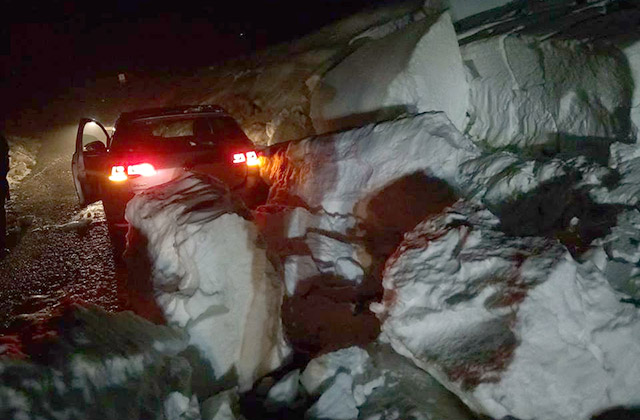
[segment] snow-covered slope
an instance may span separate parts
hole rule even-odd
[[[288,352],[282,336],[280,320],[281,284],[267,260],[259,235],[253,223],[239,215],[247,212],[241,206],[233,202],[226,186],[214,178],[187,173],[178,179],[142,192],[127,204],[126,217],[132,228],[128,235],[128,257],[137,274],[136,283],[150,282],[156,300],[169,324],[185,329],[189,341],[209,364],[215,379],[238,384],[243,391],[251,387],[256,378],[278,367]]]

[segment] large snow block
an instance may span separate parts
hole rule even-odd
[[[256,378],[278,367],[287,351],[283,341],[280,320],[280,308],[283,291],[281,283],[271,267],[254,223],[235,213],[242,210],[231,200],[227,187],[215,178],[188,173],[173,181],[145,191],[132,199],[126,208],[126,217],[135,233],[129,235],[128,254],[139,247],[137,264],[144,264],[147,259],[155,297],[169,324],[183,328],[189,334],[189,343],[197,348],[213,370],[216,379],[236,379],[241,389],[249,389]]]
[[[468,103],[468,87],[454,28],[447,12],[436,18],[428,18],[412,23],[403,29],[381,38],[366,43],[328,72],[324,76],[312,94],[310,113],[316,132],[323,133],[348,128],[395,117],[406,112],[415,113],[431,111],[444,111],[458,129],[462,130]]]
[[[284,197],[300,206],[312,209],[321,209],[331,214],[353,215],[379,192],[396,181],[417,174],[440,179],[455,188],[462,187],[458,185],[458,167],[463,162],[480,155],[478,148],[466,137],[456,129],[444,113],[425,113],[416,116],[366,126],[348,131],[309,138],[271,149],[262,168],[262,176],[272,185],[269,200],[272,204],[279,197]],[[399,203],[387,203],[394,206]]]
[[[638,129],[640,126],[640,41],[636,41],[624,47],[623,51],[627,59],[633,81],[633,91],[631,103],[631,120],[634,126],[636,137]]]
[[[632,82],[626,58],[621,51],[610,47],[606,48],[571,40],[543,41],[520,35],[505,35],[471,43],[461,47],[462,56],[467,69],[470,89],[470,120],[466,130],[473,138],[494,147],[513,145],[520,147],[543,146],[552,151],[575,151],[586,145],[593,148],[603,142],[605,146],[617,139],[631,137],[630,113]]]
[[[410,233],[386,266],[384,277],[385,296],[383,302],[371,308],[384,320],[382,337],[390,342],[393,348],[436,377],[474,410],[498,419],[508,415],[525,419],[586,419],[607,407],[640,404],[640,309],[622,300],[599,270],[591,263],[578,264],[556,241],[533,237],[508,237],[496,229],[498,220],[488,212],[460,203],[445,214],[425,221]]]

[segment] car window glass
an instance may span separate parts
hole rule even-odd
[[[88,122],[84,127],[82,133],[82,142],[83,150],[87,151],[87,145],[91,143],[100,142],[106,147],[107,141],[107,136],[98,124],[92,122]]]
[[[134,121],[117,130],[112,148],[134,148],[153,146],[164,147],[196,147],[201,146],[209,148],[225,144],[237,144],[250,145],[251,143],[238,125],[231,117],[199,117],[156,119],[151,119]]]
[[[182,137],[189,136],[193,135],[193,120],[179,120],[177,121],[172,121],[158,122],[152,125],[152,129],[151,132],[153,136],[166,138],[177,137]]]

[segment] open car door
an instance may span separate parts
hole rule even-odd
[[[80,120],[77,133],[75,151],[72,158],[72,173],[77,194],[80,204],[85,205],[92,203],[101,199],[100,194],[100,187],[107,175],[104,171],[104,164],[107,153],[107,147],[110,142],[109,134],[103,125],[92,119],[85,118]]]

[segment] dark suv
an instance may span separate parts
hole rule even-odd
[[[239,193],[250,208],[266,200],[267,188],[259,175],[260,158],[253,143],[249,140],[236,122],[221,107],[205,105],[150,109],[124,113],[118,118],[112,134],[100,123],[92,119],[81,119],[77,133],[76,147],[72,160],[72,170],[77,194],[81,204],[86,205],[102,199],[110,232],[113,236],[126,231],[127,224],[124,215],[125,204],[138,192],[174,179],[186,171],[209,174],[225,182],[231,190]]]

